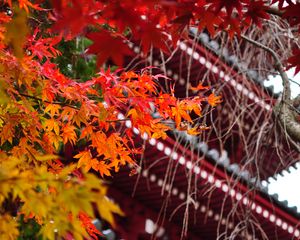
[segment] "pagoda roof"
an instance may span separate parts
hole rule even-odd
[[[276,150],[269,146],[261,157],[264,161],[256,167],[243,164],[243,150],[241,151],[239,144],[229,144],[234,150],[230,152],[225,148],[219,149],[217,135],[213,133],[206,137],[195,137],[186,135],[185,132],[172,132],[166,140],[159,140],[150,138],[145,134],[140,137],[138,129],[133,128],[133,132],[137,135],[136,143],[145,149],[140,162],[141,168],[136,175],[128,177],[131,173],[131,168],[123,169],[114,176],[114,180],[111,186],[115,193],[120,192],[125,196],[134,196],[134,200],[155,212],[161,220],[161,213],[169,220],[180,226],[188,222],[188,232],[192,237],[187,239],[216,239],[218,234],[224,234],[228,237],[236,236],[236,239],[260,239],[266,236],[270,239],[300,239],[300,229],[298,225],[300,216],[296,211],[277,199],[276,196],[269,195],[266,188],[260,182],[283,170],[293,161],[294,153],[288,154],[284,160],[280,159],[276,154]],[[150,56],[144,58],[139,46],[133,44],[129,45],[139,57],[130,62],[133,66],[154,66],[159,68],[176,83],[175,92],[176,97],[185,97],[194,94],[188,88],[203,82],[209,84],[212,89],[215,85],[220,87],[225,104],[214,110],[212,120],[216,116],[221,116],[224,120],[220,123],[221,127],[226,125],[232,109],[228,108],[238,95],[244,97],[242,104],[251,107],[252,114],[256,114],[257,119],[245,116],[244,127],[246,134],[251,134],[251,126],[255,120],[258,125],[263,126],[265,116],[270,116],[276,100],[256,82],[248,79],[246,75],[242,75],[205,46],[190,40],[178,41],[178,48],[170,55],[166,55],[155,49]],[[240,135],[232,133],[234,141],[239,141]],[[131,123],[128,119],[125,124],[128,128],[132,128]],[[281,148],[289,148],[283,140]],[[209,119],[205,119],[208,125],[214,123]],[[203,75],[209,78],[208,82],[204,80]],[[242,152],[238,155],[233,154],[238,151]],[[124,118],[121,113],[119,118]]]
[[[128,196],[132,195],[138,201],[154,211],[159,212],[165,207],[165,216],[171,221],[176,223],[180,226],[188,212],[190,220],[188,231],[195,236],[202,236],[198,239],[216,239],[217,229],[220,235],[226,232],[227,237],[237,231],[237,239],[261,239],[265,234],[270,239],[298,239],[300,235],[300,229],[298,225],[300,216],[273,197],[268,195],[264,189],[258,185],[245,180],[240,176],[219,165],[204,155],[202,157],[185,148],[184,143],[180,144],[171,138],[160,140],[150,138],[145,134],[141,137],[137,129],[132,129],[137,136],[136,142],[145,145],[145,152],[142,160],[142,167],[135,176],[129,177],[131,169],[124,169],[114,176],[114,180],[111,187]],[[250,223],[260,225],[261,229],[251,230]],[[239,222],[245,222],[245,226],[238,227]],[[126,127],[132,127],[128,121]]]
[[[226,119],[230,117],[232,110],[229,105],[237,103],[235,98],[240,97],[244,98],[242,104],[247,111],[241,110],[243,117],[243,130],[245,135],[251,134],[251,128],[255,122],[259,127],[263,125],[265,118],[272,119],[272,108],[277,100],[270,95],[259,85],[254,81],[250,80],[244,75],[239,74],[238,72],[217,56],[205,46],[190,40],[179,41],[177,50],[173,52],[171,56],[163,55],[160,51],[154,50],[152,54],[146,58],[144,63],[139,60],[131,65],[138,66],[144,64],[160,68],[165,74],[176,82],[175,91],[175,95],[182,98],[196,94],[187,89],[190,87],[198,85],[199,83],[208,84],[222,95],[224,104],[223,104],[213,111],[213,117],[222,116],[224,129],[226,129],[228,123]],[[288,149],[283,160],[277,154],[276,146],[272,146],[272,140],[270,137],[268,145],[265,149],[265,154],[260,156],[262,158],[258,166],[254,161],[246,167],[252,178],[259,175],[260,179],[266,179],[274,174],[283,170],[295,160],[295,153],[283,139],[279,147],[282,149]],[[247,161],[243,153],[235,155],[238,151],[242,152],[243,150],[239,143],[223,143],[233,148],[228,154],[232,162],[241,165],[243,161]],[[197,142],[207,142],[210,147],[222,151],[218,146],[218,137],[214,131],[210,136],[201,135]],[[138,56],[143,60],[143,55],[138,45],[131,44],[130,46]],[[232,133],[232,141],[236,142],[240,141],[240,137],[237,133]],[[207,126],[213,125],[211,119],[206,119]],[[253,120],[253,114],[257,116]],[[257,172],[257,166],[259,171]]]

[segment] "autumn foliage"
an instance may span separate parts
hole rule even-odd
[[[186,30],[189,25],[196,25],[200,30],[207,29],[213,36],[217,31],[226,30],[231,35],[238,34],[252,24],[261,25],[261,21],[269,17],[264,1],[235,0],[177,1],[140,0],[136,1],[86,1],[82,0],[62,1],[34,1],[24,0],[14,1],[6,0],[0,15],[0,130],[1,157],[0,162],[0,235],[5,239],[16,239],[19,234],[19,219],[34,219],[40,227],[39,232],[45,239],[54,239],[58,236],[65,237],[70,233],[75,239],[94,238],[100,233],[92,226],[91,221],[97,211],[103,219],[114,225],[113,213],[122,214],[118,206],[106,197],[107,187],[101,179],[112,175],[123,166],[128,164],[135,165],[135,159],[141,150],[135,147],[132,130],[124,128],[124,122],[130,120],[133,127],[138,129],[140,133],[156,138],[165,138],[168,131],[175,128],[193,135],[199,135],[205,128],[194,123],[192,115],[202,117],[202,104],[208,104],[213,108],[222,101],[220,96],[213,93],[206,94],[210,89],[202,84],[190,88],[199,93],[194,97],[178,100],[174,94],[174,81],[160,74],[152,74],[151,68],[127,71],[121,70],[125,57],[134,55],[128,45],[131,41],[140,43],[145,56],[152,47],[158,48],[167,53],[175,47],[178,39],[187,37]],[[84,80],[63,74],[56,60],[62,55],[57,45],[76,39],[85,39],[91,43],[81,54],[80,58],[88,58],[94,54],[97,58],[97,66],[95,74]],[[294,11],[294,7],[300,7],[299,3],[284,8],[284,16],[293,26],[299,23],[298,13]],[[72,145],[74,150],[71,161],[58,155],[64,151],[66,145]],[[289,61],[291,65],[299,68],[298,51]],[[159,82],[162,78],[167,81],[168,89],[162,88]],[[118,66],[117,70],[102,64],[108,61]],[[154,109],[159,115],[158,119],[153,116]],[[10,210],[13,204],[15,211]]]

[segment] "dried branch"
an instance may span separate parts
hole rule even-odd
[[[258,42],[243,35],[241,35],[241,38],[257,47],[258,47],[266,51],[274,58],[275,62],[274,67],[279,73],[281,77],[283,86],[283,90],[282,99],[273,109],[274,114],[278,117],[281,124],[283,128],[292,139],[295,142],[300,142],[300,124],[297,120],[297,114],[294,110],[289,107],[293,102],[291,98],[291,91],[289,79],[280,60],[278,56],[274,50]]]
[[[266,10],[267,13],[272,14],[277,16],[281,16],[280,17],[283,15],[283,11],[282,11],[275,7],[268,7]]]

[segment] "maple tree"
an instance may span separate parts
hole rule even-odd
[[[279,2],[279,7],[275,10],[266,1],[234,0],[166,1],[155,0],[97,1],[71,0],[34,1],[24,0],[15,1],[5,0],[0,15],[0,90],[1,94],[0,123],[1,158],[0,163],[0,234],[9,239],[14,239],[20,234],[18,226],[20,219],[33,220],[39,225],[39,233],[45,238],[53,239],[58,236],[65,237],[71,233],[74,238],[80,239],[89,235],[94,239],[99,232],[89,223],[95,212],[91,204],[95,203],[102,218],[114,225],[113,213],[122,214],[121,210],[110,200],[106,197],[106,186],[94,173],[100,174],[101,178],[110,176],[121,167],[127,164],[135,165],[135,156],[141,152],[134,145],[132,130],[122,128],[124,122],[130,120],[133,128],[138,129],[140,133],[156,138],[165,138],[168,131],[174,128],[166,122],[173,121],[175,128],[196,136],[207,127],[200,127],[195,123],[191,114],[202,117],[202,104],[207,104],[214,108],[222,99],[214,93],[206,94],[209,89],[201,84],[190,88],[200,94],[184,99],[177,99],[174,95],[174,82],[161,74],[153,75],[151,67],[137,71],[125,71],[121,69],[125,58],[134,55],[128,44],[133,41],[140,43],[145,56],[152,47],[168,52],[175,48],[180,38],[187,38],[188,27],[195,26],[200,30],[206,29],[213,36],[222,31],[226,31],[231,39],[236,36],[244,38],[242,34],[254,24],[261,28],[263,21],[268,20],[271,14],[278,14],[292,26],[299,26],[299,2],[287,1],[287,6],[283,7],[283,1],[274,0],[272,4]],[[296,74],[300,68],[299,50],[295,44],[294,55],[287,59],[287,67],[296,67]],[[77,150],[72,156],[72,164],[58,154],[68,145],[72,145]],[[83,46],[83,50],[77,52],[71,65],[68,58],[68,50],[77,51],[79,44]],[[276,66],[285,81],[282,63],[277,62]],[[162,88],[159,79],[166,79],[168,88]],[[11,212],[10,204],[17,205],[17,211]],[[120,67],[114,68],[103,64],[109,62]],[[159,118],[153,117],[153,107],[159,114]],[[125,116],[120,119],[120,112]],[[286,98],[291,101],[288,93]]]
[[[189,131],[197,135],[200,131],[193,127],[193,121],[190,115],[192,111],[201,117],[201,104],[206,101],[214,107],[221,97],[211,96],[207,99],[204,95],[182,100],[176,99],[173,93],[168,93],[159,86],[158,82],[162,75],[151,75],[149,69],[143,69],[138,72],[106,69],[102,68],[96,73],[87,74],[84,79],[72,79],[66,68],[60,67],[66,74],[61,73],[59,66],[61,53],[56,45],[64,42],[63,38],[70,40],[82,33],[88,25],[100,23],[91,14],[100,3],[91,1],[85,8],[76,0],[70,6],[68,2],[53,1],[53,9],[48,17],[55,23],[48,28],[45,23],[40,26],[31,26],[29,22],[30,16],[41,18],[46,16],[42,7],[27,1],[20,1],[17,6],[8,1],[7,10],[0,14],[1,28],[1,53],[0,57],[1,95],[0,140],[1,144],[0,191],[1,218],[0,233],[5,239],[16,239],[20,233],[20,218],[25,223],[33,219],[39,226],[38,234],[47,239],[54,239],[58,236],[67,237],[70,233],[76,240],[88,237],[95,238],[101,233],[90,223],[95,213],[95,207],[103,219],[114,225],[113,213],[122,214],[118,206],[106,197],[106,186],[91,170],[98,173],[101,177],[110,176],[122,166],[128,164],[136,165],[134,158],[141,151],[135,147],[130,130],[124,131],[120,129],[125,120],[131,120],[133,127],[137,128],[141,134],[146,134],[155,138],[166,138],[166,132],[172,128],[165,121],[172,120],[176,122],[176,127],[185,130],[181,125],[184,120],[190,123]],[[87,52],[97,55],[97,66],[101,66],[109,57],[120,66],[123,62],[123,54],[130,54],[129,47],[123,42],[124,38],[117,34],[113,35],[103,27],[99,27],[98,31],[88,33],[86,37],[93,41]],[[68,144],[74,146],[76,153],[72,155],[72,163],[58,155]],[[162,116],[156,119],[152,115],[153,105]],[[145,52],[149,49],[151,42],[144,38]],[[123,119],[117,118],[121,112],[127,116]],[[16,206],[16,210],[12,212],[11,205]],[[110,49],[111,44],[115,45],[115,50]],[[78,13],[83,18],[76,18]],[[201,85],[196,88],[201,90]]]

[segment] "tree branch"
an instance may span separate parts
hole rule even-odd
[[[281,77],[284,88],[283,91],[283,100],[287,101],[291,101],[291,92],[289,79],[280,60],[278,56],[274,50],[254,40],[249,38],[244,35],[241,35],[241,38],[254,45],[270,53],[270,55],[274,58],[275,62],[274,67],[279,73]]]
[[[271,7],[271,6],[267,8],[266,11],[267,13],[281,17],[283,17],[281,16],[285,13],[284,12],[275,7]]]
[[[258,42],[243,35],[241,35],[241,38],[250,43],[264,50],[270,54],[274,58],[275,62],[274,67],[279,73],[281,77],[283,86],[282,101],[275,105],[273,109],[275,116],[278,116],[281,125],[285,131],[291,138],[295,147],[295,142],[300,142],[300,124],[297,119],[298,115],[297,112],[290,107],[293,106],[293,102],[291,98],[291,94],[290,81],[278,56],[274,50]],[[299,150],[299,147],[295,149]]]
[[[54,104],[63,106],[67,106],[73,108],[77,110],[79,110],[79,108],[73,105],[67,104],[68,103],[58,102],[56,101],[52,102],[45,100],[42,99],[37,97],[25,94],[19,93],[19,95],[24,97],[33,99],[37,101],[39,101],[50,104]]]

